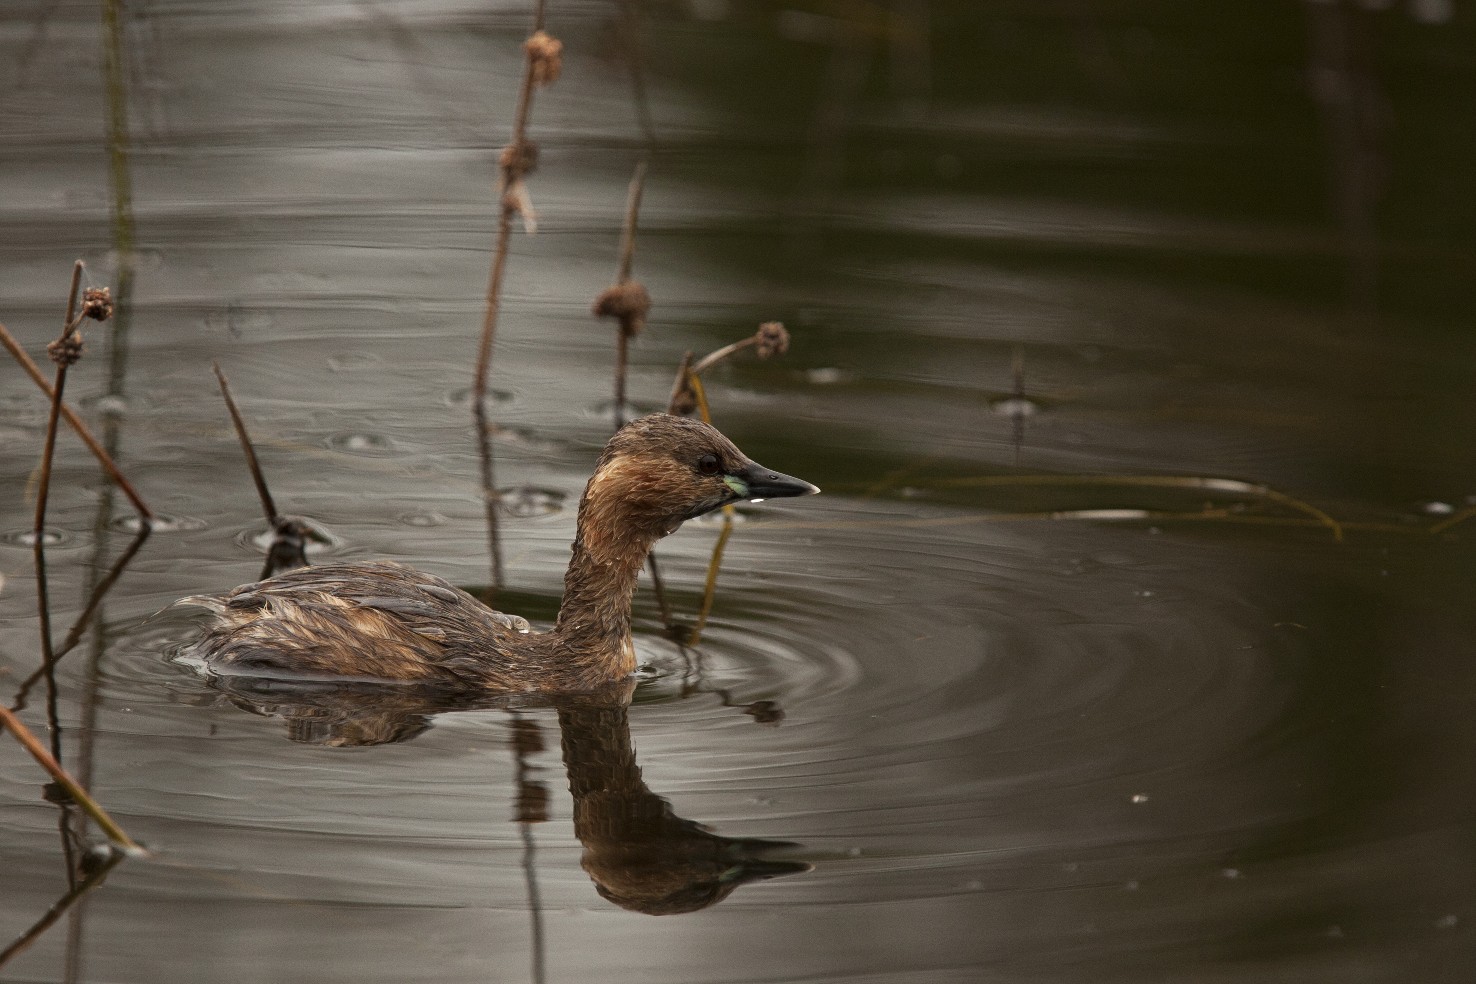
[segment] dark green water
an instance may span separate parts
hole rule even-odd
[[[167,523],[148,540],[57,677],[64,758],[154,859],[129,861],[5,965],[12,981],[973,981],[1458,982],[1476,962],[1476,630],[1470,602],[1476,525],[1457,521],[1476,499],[1471,319],[1476,293],[1476,20],[1462,2],[781,3],[704,0],[646,6],[551,1],[548,27],[566,42],[564,77],[535,101],[537,235],[514,238],[494,372],[499,484],[519,493],[502,526],[508,609],[546,620],[556,607],[578,493],[608,432],[613,329],[587,312],[613,273],[626,184],[646,142],[629,67],[633,24],[654,139],[635,267],[656,303],[632,354],[631,397],[643,409],[664,404],[676,363],[782,319],[794,346],[772,362],[742,357],[707,380],[715,421],[753,457],[823,486],[823,497],[746,507],[730,541],[696,668],[660,632],[650,591],[637,595],[638,650],[651,669],[627,715],[535,708],[432,709],[227,692],[166,657],[192,630],[170,601],[255,579],[261,518],[209,369],[219,359],[247,413],[278,503],[333,534],[315,560],[395,558],[471,586],[488,578],[468,393],[493,235],[495,157],[508,135],[528,11],[506,3],[154,3],[123,10],[116,84],[127,126],[110,128],[103,17],[94,5],[23,5],[0,13],[0,318],[37,358],[57,330],[71,261],[127,294],[124,345],[98,331],[67,387]],[[19,368],[0,372],[0,681],[7,702],[40,659],[28,526],[47,409]],[[69,887],[67,854],[35,763],[0,740],[0,946],[22,936]],[[81,610],[85,587],[127,543],[129,508],[65,434],[51,496],[48,568],[59,636]],[[718,525],[697,521],[661,545],[662,570],[680,618],[694,617]],[[791,842],[773,856],[814,870],[736,884],[751,838]],[[1227,485],[1083,483],[1081,476],[1218,478],[1272,488],[1312,507]],[[135,248],[130,282],[121,284],[114,183],[126,175]],[[640,891],[686,900],[681,915],[641,912]],[[21,718],[44,734],[44,696],[36,691]],[[330,748],[348,733],[400,742]]]

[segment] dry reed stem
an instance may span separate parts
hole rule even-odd
[[[26,750],[78,804],[109,838],[125,850],[135,853],[147,853],[144,848],[127,835],[86,791],[80,787],[36,738],[8,709],[0,707],[0,725],[11,732]]]
[[[649,295],[642,289],[630,314],[621,315],[617,336],[617,352],[614,381],[614,423],[617,430],[625,424],[626,391],[629,341],[643,327],[646,313],[649,308]],[[630,282],[634,256],[638,218],[647,166],[643,159],[637,165],[628,187],[627,202],[622,230],[616,279],[617,288],[625,286]],[[595,303],[598,312],[608,291]]]
[[[275,529],[281,518],[267,485],[244,420],[233,397],[227,378],[216,361],[211,363],[248,465],[249,470],[269,525]]]
[[[678,414],[682,412],[681,408],[684,394],[688,391],[689,385],[688,381],[692,370],[694,355],[690,350],[685,352],[672,387],[667,408],[667,412],[671,414]]]
[[[513,213],[522,205],[517,193],[521,188],[522,177],[531,158],[526,134],[532,103],[532,94],[541,74],[547,79],[547,68],[525,43],[525,70],[514,115],[513,141],[502,155],[499,193],[497,234],[486,294],[486,302],[473,383],[473,414],[478,438],[484,506],[488,527],[491,578],[490,591],[502,586],[503,574],[498,528],[499,495],[496,490],[490,431],[485,405],[488,379],[494,347],[502,288],[510,245]],[[535,6],[533,39],[542,33],[544,18],[544,0],[538,0]]]
[[[61,402],[61,415],[94,456],[116,486],[123,492],[143,520],[150,521],[156,516],[110,455],[68,404]],[[18,343],[4,325],[0,323],[0,342],[49,400],[55,399],[51,383],[44,377],[36,364]]]
[[[50,475],[52,467],[61,406],[69,362],[64,358],[58,358],[55,381],[52,387],[51,404],[38,484],[37,499],[33,531],[37,546],[41,543],[49,495]],[[69,344],[77,326],[76,303],[84,266],[80,259],[74,263],[67,299],[66,313],[62,330],[55,344],[62,347]]]
[[[101,602],[152,532],[152,526],[144,522],[129,545],[113,564],[102,580],[94,587],[84,608],[74,622],[62,644],[54,649],[51,668],[79,644],[88,624]],[[24,708],[29,691],[50,667],[43,663],[23,680],[11,705],[11,710],[17,712]]]
[[[690,645],[695,646],[699,643],[715,598],[716,584],[726,544],[732,533],[734,510],[730,503],[722,507],[723,524],[709,562],[705,578],[703,598],[689,640]],[[711,425],[710,410],[700,378],[694,371],[690,376],[689,380],[700,416],[704,423]]]
[[[63,326],[58,339],[47,348],[57,367],[41,463],[33,528],[33,559],[37,597],[38,623],[42,653],[42,665],[47,685],[47,716],[53,755],[60,757],[60,733],[57,708],[58,703],[53,671],[57,656],[53,646],[45,556],[44,531],[57,432],[68,367],[81,354],[81,339],[75,330],[81,318],[75,311],[84,265],[80,258],[74,264],[69,286]]]
[[[622,284],[630,280],[634,257],[638,217],[642,199],[644,182],[648,166],[644,159],[638,163],[628,186],[627,206],[623,225],[616,282]]]

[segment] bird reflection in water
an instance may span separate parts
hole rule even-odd
[[[626,683],[599,693],[565,697],[541,703],[557,710],[563,759],[573,800],[574,831],[583,848],[581,863],[602,897],[626,909],[655,915],[691,912],[716,904],[745,883],[812,870],[809,863],[770,858],[773,853],[798,846],[785,840],[722,837],[696,822],[676,815],[668,801],[647,788],[637,762],[627,714],[634,685]],[[339,686],[329,688],[238,678],[219,678],[214,681],[239,706],[254,713],[282,718],[293,741],[338,748],[407,742],[429,728],[435,714],[508,705],[507,701]],[[539,743],[526,735],[531,721],[516,719],[513,744],[520,757]],[[520,803],[520,819],[530,819]]]

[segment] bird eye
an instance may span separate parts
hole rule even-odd
[[[718,459],[714,454],[704,454],[697,462],[698,470],[705,475],[715,475],[720,471]]]

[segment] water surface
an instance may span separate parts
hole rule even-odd
[[[263,523],[209,369],[229,371],[279,504],[325,531],[312,561],[393,558],[478,587],[489,571],[467,392],[493,233],[495,160],[508,129],[528,11],[515,5],[129,4],[120,24],[128,132],[109,127],[104,36],[89,6],[5,13],[0,317],[39,359],[78,255],[96,283],[120,286],[113,161],[125,161],[135,244],[122,344],[98,331],[67,389],[166,521],[149,539],[56,677],[65,761],[155,858],[127,861],[0,973],[15,981],[896,981],[1460,981],[1474,959],[1472,530],[1459,520],[1473,500],[1471,294],[1472,20],[1452,5],[1264,2],[1213,11],[1170,4],[655,4],[637,17],[645,102],[655,135],[635,267],[656,303],[632,355],[631,399],[661,407],[683,351],[707,352],[778,318],[795,338],[781,359],[740,358],[707,381],[715,421],[757,460],[816,482],[824,496],[744,508],[726,551],[710,622],[694,652],[665,639],[649,589],[637,596],[638,651],[648,667],[630,708],[438,707],[222,689],[167,657],[194,629],[172,600],[256,578]],[[549,25],[567,43],[564,77],[535,102],[537,235],[514,238],[493,378],[507,608],[546,622],[555,613],[578,494],[609,429],[613,329],[587,312],[613,274],[626,182],[648,143],[628,61],[631,22],[616,5],[551,3]],[[28,498],[47,408],[17,368],[0,373],[0,677],[8,698],[39,662]],[[0,943],[21,936],[68,888],[67,855],[37,767],[7,740],[0,758]],[[130,532],[130,509],[64,434],[50,507],[48,569],[59,635]],[[719,525],[694,521],[659,548],[671,604],[691,624]],[[1235,479],[1245,487],[1124,483],[1141,476]],[[36,690],[21,716],[44,734],[45,697]]]

